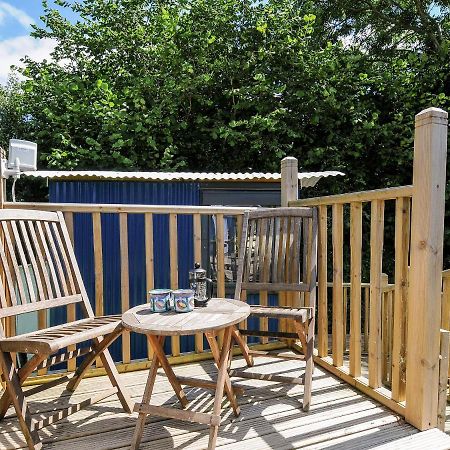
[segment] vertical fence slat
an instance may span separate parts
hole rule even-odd
[[[217,228],[216,240],[217,254],[217,289],[218,297],[225,298],[225,283],[224,252],[224,218],[223,214],[216,214]]]
[[[350,249],[351,253],[350,270],[350,280],[351,284],[350,291],[350,345],[349,368],[349,373],[354,377],[359,377],[361,374],[361,264],[362,242],[362,204],[359,202],[353,202],[350,207]]]
[[[244,219],[243,215],[238,215],[236,220],[237,232],[236,242],[237,254],[237,258],[238,260],[241,249],[240,247],[241,243],[243,228],[243,219]],[[242,291],[240,299],[246,303],[247,297],[246,291]],[[247,329],[247,319],[244,320],[244,321],[239,324],[243,329]],[[247,341],[247,336],[243,335],[242,338],[243,338],[246,343]],[[245,269],[244,267],[243,270]]]
[[[450,270],[443,271],[443,289],[442,294],[441,315],[441,328],[446,330],[450,330]]]
[[[93,234],[94,259],[95,273],[95,314],[98,316],[104,315],[103,288],[103,267],[102,244],[101,217],[99,212],[92,214]]]
[[[348,320],[348,297],[349,287],[345,286],[343,288],[343,334],[344,338],[342,343],[343,347],[343,352],[344,354],[347,350],[347,346],[348,326],[347,328]]]
[[[333,204],[332,211],[332,232],[333,254],[333,312],[332,335],[332,347],[333,365],[337,367],[343,366],[343,343],[344,339],[343,320],[343,204]]]
[[[449,330],[441,330],[440,337],[440,351],[439,374],[439,381],[438,404],[437,427],[442,431],[446,430],[445,429],[447,400],[448,382],[449,360],[450,334]]]
[[[194,244],[194,261],[200,263],[201,265],[201,216],[200,214],[193,214],[193,222]],[[203,340],[203,333],[197,333],[195,336],[195,352],[200,353],[204,351]]]
[[[380,200],[373,200],[371,204],[370,259],[370,297],[369,320],[369,356],[368,360],[369,370],[369,386],[373,388],[377,388],[381,386],[382,380],[382,368],[381,313],[382,291],[382,260],[384,228],[384,201]]]
[[[392,366],[392,398],[399,402],[405,400],[405,366],[406,322],[406,307],[408,287],[407,285],[408,271],[409,238],[410,234],[410,198],[398,198],[396,202],[395,231],[395,288],[393,318]]]
[[[369,348],[369,320],[370,298],[370,286],[365,286],[364,289],[364,352],[368,354]]]
[[[120,259],[121,293],[121,304],[122,312],[126,311],[130,308],[129,297],[129,268],[128,235],[128,217],[127,213],[119,213],[120,241]],[[126,330],[122,335],[122,355],[123,363],[129,363],[131,358],[130,339],[130,333]]]
[[[101,217],[99,212],[92,213],[93,240],[94,256],[95,280],[95,312],[96,316],[100,316],[104,315],[104,303],[103,280],[103,257],[102,240]],[[101,358],[96,358],[96,367],[102,367]]]
[[[225,245],[224,238],[224,214],[216,214],[216,228],[217,226],[216,235],[217,263],[217,293],[219,298],[225,298],[225,269],[224,262],[225,264],[224,245]],[[224,332],[222,329],[218,334],[218,343],[220,348],[222,348],[223,340],[224,336]],[[254,264],[255,277],[256,275],[256,265],[257,263],[255,259]]]
[[[443,279],[443,290],[442,294],[441,315],[441,328],[446,330],[450,330],[450,270],[445,270],[442,275]],[[449,379],[450,377],[450,367],[449,369]]]
[[[71,243],[74,245],[74,232],[73,213],[67,212],[64,214],[64,218],[68,232]],[[67,321],[72,322],[76,320],[76,304],[72,304],[67,306]],[[67,362],[67,369],[70,373],[76,370],[76,359],[72,359]],[[74,351],[77,347],[74,345],[68,347],[68,351]],[[43,312],[38,313],[38,321],[39,319],[39,315],[46,315],[45,311],[41,311]],[[36,276],[39,277],[39,273],[36,273]]]
[[[177,214],[173,213],[169,213],[169,225],[170,261],[170,279],[171,289],[178,289],[178,243],[177,220]],[[177,357],[180,353],[180,336],[171,336],[171,341],[172,355]]]
[[[388,274],[382,274],[382,301],[381,305],[382,327],[381,331],[382,341],[382,383],[387,384],[389,377],[389,342],[390,338],[389,321],[389,293],[387,289],[388,285]]]
[[[328,293],[327,284],[327,205],[324,205],[319,206],[318,217],[319,222],[318,227],[318,244],[319,248],[318,253],[318,353],[320,357],[326,357],[328,354],[328,302],[327,297]]]
[[[144,217],[145,237],[145,260],[146,282],[146,293],[148,296],[148,292],[154,288],[154,253],[153,230],[153,213],[145,213]],[[148,359],[153,359],[153,350],[150,344],[148,338],[146,341]]]

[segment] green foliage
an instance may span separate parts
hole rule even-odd
[[[288,154],[298,156],[304,168],[341,168],[350,175],[347,188],[355,189],[393,185],[410,181],[413,114],[431,104],[444,106],[448,103],[446,90],[448,61],[443,57],[410,50],[387,60],[376,58],[357,46],[344,46],[340,39],[348,31],[326,32],[338,13],[350,20],[345,1],[324,3],[321,8],[309,2],[282,0],[254,3],[247,0],[190,0],[174,1],[128,0],[86,0],[80,3],[59,2],[62,7],[73,9],[82,19],[73,25],[58,10],[45,7],[45,29],[35,28],[34,36],[52,38],[58,43],[53,55],[54,62],[39,63],[26,59],[21,110],[29,119],[29,136],[39,142],[44,165],[57,168],[91,167],[136,169],[277,170],[280,158]],[[365,10],[354,23],[360,31],[371,17]],[[334,17],[328,12],[334,6]]]
[[[5,87],[0,84],[0,148],[7,149],[8,145],[9,139],[14,138],[19,138],[24,134],[28,134],[27,125],[27,118],[24,113],[23,106],[23,99],[20,84],[16,77],[10,77]]]

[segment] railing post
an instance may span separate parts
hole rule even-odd
[[[294,157],[285,157],[281,162],[281,206],[285,207],[289,206],[289,202],[294,201],[298,199],[298,160]],[[302,302],[300,295],[300,293],[292,293],[280,292],[278,295],[278,304],[281,306],[294,306],[298,307]],[[289,324],[289,322],[283,319],[279,321],[279,330],[293,332],[296,330]],[[294,342],[287,340],[288,345],[290,345]],[[261,299],[265,301],[265,296]]]
[[[406,370],[406,420],[421,430],[437,427],[439,375],[440,326],[441,314],[441,280],[443,257],[443,244],[446,178],[446,166],[448,113],[440,109],[429,108],[416,115],[415,129],[413,183],[412,210],[410,287],[408,305],[407,363]]]
[[[298,160],[294,157],[285,157],[281,162],[281,207],[287,207],[290,201],[294,201],[298,199]]]

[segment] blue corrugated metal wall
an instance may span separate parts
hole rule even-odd
[[[94,203],[176,205],[200,205],[200,191],[198,183],[167,183],[124,181],[49,181],[49,201],[57,203]],[[105,314],[119,314],[121,309],[120,286],[119,218],[117,214],[102,214],[103,261],[104,273],[104,296]],[[128,215],[130,307],[145,302],[146,297],[144,227],[144,215]],[[95,293],[95,280],[92,229],[92,217],[88,214],[74,214],[75,251],[90,300],[94,305]],[[154,215],[154,224],[155,287],[161,288],[170,286],[170,281],[168,216]],[[178,216],[179,287],[188,287],[188,272],[193,266],[193,230],[192,217]],[[131,333],[131,359],[146,358],[147,348],[143,336]],[[181,339],[181,352],[194,351],[194,336]],[[120,341],[111,346],[111,353],[116,361],[121,361]],[[65,321],[65,317],[54,315],[52,319],[54,323]],[[170,353],[170,340],[166,339],[166,351]]]

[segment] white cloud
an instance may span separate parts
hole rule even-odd
[[[15,7],[8,3],[4,1],[0,1],[0,23],[5,20],[6,16],[10,16],[20,23],[24,28],[28,28],[34,23],[34,19],[30,16],[24,11],[20,9]]]
[[[0,83],[5,85],[9,72],[10,74],[10,65],[21,65],[20,59],[26,55],[36,61],[41,61],[44,59],[49,59],[51,53],[55,47],[55,42],[50,39],[36,39],[26,35],[24,36],[19,36],[0,41]]]

